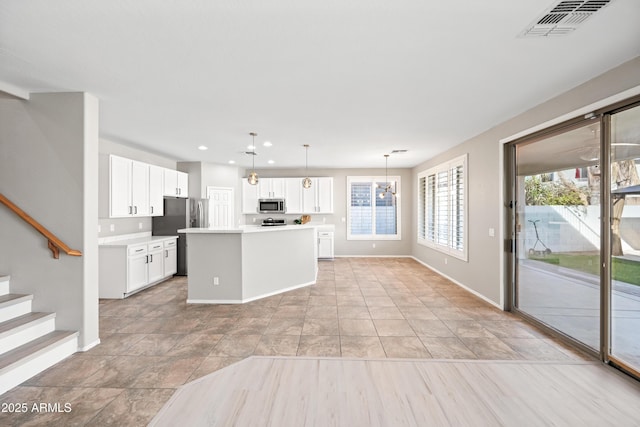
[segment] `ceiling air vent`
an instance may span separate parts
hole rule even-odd
[[[570,34],[581,24],[594,14],[609,4],[612,0],[563,0],[553,4],[548,10],[530,24],[520,35],[522,37],[536,37],[559,36]]]

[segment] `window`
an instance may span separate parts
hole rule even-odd
[[[467,261],[467,199],[466,195],[467,177],[467,155],[462,156],[418,174],[418,216],[417,239],[419,243],[450,254]]]
[[[351,177],[347,178],[347,208],[348,212],[347,235],[347,240],[401,240],[400,207],[398,201],[400,193],[400,177],[396,176],[386,178],[382,177]],[[390,190],[385,191],[388,185]]]

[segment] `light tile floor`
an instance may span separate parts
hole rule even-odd
[[[513,315],[499,310],[411,259],[405,258],[341,258],[331,262],[321,262],[318,281],[315,285],[242,305],[186,305],[186,277],[175,278],[123,300],[100,300],[100,345],[87,352],[74,355],[1,396],[0,404],[27,403],[27,413],[0,413],[0,426],[56,425],[127,426],[146,425],[179,386],[252,355],[316,356],[380,358],[497,359],[548,360],[593,360],[588,356],[561,343]],[[63,412],[48,410],[40,412],[32,411],[34,403],[60,404]],[[64,403],[70,403],[71,412],[64,412]]]

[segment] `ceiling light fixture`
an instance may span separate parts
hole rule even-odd
[[[255,155],[256,157],[255,148],[255,136],[257,136],[256,132],[251,132],[250,135],[251,135],[253,140],[252,147],[252,171],[249,175],[247,179],[249,184],[252,185],[257,185],[259,180],[258,175],[255,171]]]
[[[311,188],[312,182],[308,175],[308,151],[309,145],[307,144],[302,145],[305,149],[305,177],[302,181],[302,185],[304,189],[308,189]]]
[[[197,147],[199,148],[197,149],[204,151],[208,149],[208,147],[203,145],[201,145]]]
[[[268,160],[268,164],[273,164],[276,162],[273,160]]]
[[[271,147],[273,144],[269,141],[265,141],[263,144],[263,146],[267,147]]]
[[[230,164],[234,164],[237,163],[233,160],[229,160],[228,163]]]

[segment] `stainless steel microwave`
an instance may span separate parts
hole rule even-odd
[[[257,209],[258,213],[271,214],[271,213],[282,214],[286,213],[286,206],[285,199],[281,198],[272,198],[270,199],[259,199]]]

